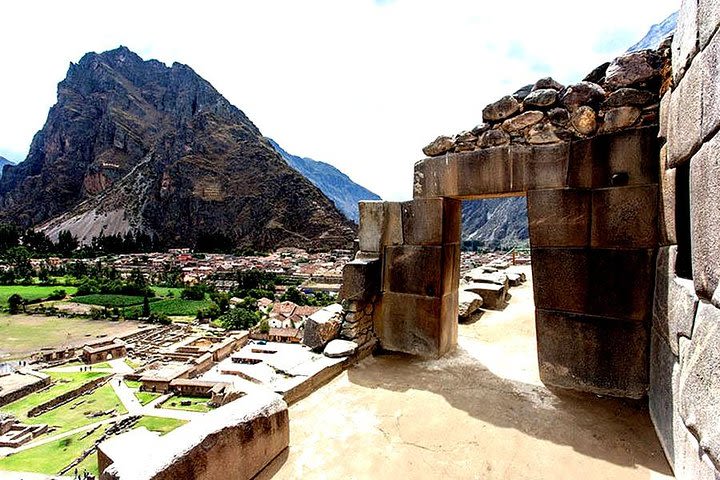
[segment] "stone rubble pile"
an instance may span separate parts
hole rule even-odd
[[[482,307],[489,309],[503,309],[510,297],[509,288],[518,286],[526,281],[526,275],[521,271],[517,270],[505,261],[494,261],[487,265],[483,265],[473,269],[463,276],[459,290],[459,310],[458,317],[461,322],[467,321]]]
[[[453,137],[440,136],[422,150],[429,158],[445,154],[473,151],[512,144],[539,145],[559,143],[640,126],[658,125],[660,95],[667,85],[670,69],[670,38],[656,50],[645,50],[626,54],[598,67],[582,81],[574,85],[564,86],[550,77],[541,79],[485,107],[482,113],[483,123],[468,131],[461,132]]]

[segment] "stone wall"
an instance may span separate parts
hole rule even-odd
[[[665,451],[678,479],[720,479],[720,371],[720,207],[720,137],[718,133],[720,126],[720,3],[716,0],[684,0],[681,7],[678,26],[672,45],[672,89],[664,94],[661,104],[660,138],[667,141],[661,151],[661,242],[665,245],[658,254],[650,353],[650,413]]]
[[[88,392],[93,390],[109,381],[111,377],[109,375],[91,380],[76,388],[34,407],[28,411],[27,416],[30,417],[35,417],[40,415],[72,400]]]
[[[11,390],[0,390],[0,407],[4,406],[33,393],[50,385],[51,379],[49,375],[31,370],[21,370],[15,374],[26,375],[31,377],[35,380],[17,389]]]

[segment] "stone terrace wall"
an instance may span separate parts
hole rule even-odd
[[[720,0],[683,0],[677,30],[672,46],[673,88],[661,98],[660,137],[668,140],[661,152],[662,241],[664,245],[658,256],[650,355],[650,412],[662,444],[678,479],[720,479],[720,320],[720,133],[720,35],[717,30],[720,20]]]

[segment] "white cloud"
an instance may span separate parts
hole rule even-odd
[[[86,51],[103,51],[124,44],[145,58],[156,58],[169,64],[176,61],[190,65],[251,118],[266,135],[274,137],[289,152],[332,163],[360,183],[388,199],[410,198],[413,163],[422,157],[421,148],[440,133],[455,133],[480,123],[482,106],[540,77],[550,75],[565,83],[576,81],[599,64],[616,56],[679,6],[678,0],[607,0],[602,3],[564,0],[491,2],[475,0],[427,0],[205,1],[201,2],[129,0],[121,2],[49,1],[4,2],[0,8],[0,66],[0,107],[0,151],[27,151],[33,134],[41,128],[70,61],[76,62]]]

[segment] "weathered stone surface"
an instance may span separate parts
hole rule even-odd
[[[522,102],[531,92],[533,88],[533,85],[527,85],[523,87],[514,92],[512,96],[519,102]]]
[[[720,0],[699,0],[698,7],[699,46],[701,50],[706,47],[709,43],[720,22]]]
[[[702,137],[707,138],[720,127],[720,80],[720,40],[720,34],[716,34],[708,46],[699,57],[701,69],[702,93]],[[720,4],[720,0],[715,0],[716,4]]]
[[[547,78],[542,78],[537,81],[532,88],[532,91],[534,91],[546,89],[550,89],[558,91],[562,91],[565,87],[551,77],[545,77]]]
[[[380,293],[381,279],[381,261],[377,259],[356,259],[347,263],[343,268],[343,283],[340,292],[340,298],[344,300],[356,301],[361,300],[367,300]]]
[[[692,338],[687,357],[682,357],[680,379],[680,414],[688,428],[698,439],[701,450],[709,457],[716,469],[720,469],[720,404],[716,401],[720,394],[720,323],[720,310],[709,304],[700,303],[695,320]]]
[[[525,282],[525,278],[522,274],[518,273],[507,272],[506,275],[510,286],[513,287],[519,286],[521,284]]]
[[[384,293],[379,314],[376,318],[374,330],[378,335],[382,348],[389,350],[429,357],[439,357],[455,348],[457,343],[458,305],[458,291],[440,298],[396,293]]]
[[[672,92],[668,90],[662,97],[660,102],[659,111],[659,128],[658,137],[665,139],[667,138],[668,124],[669,116],[669,109]]]
[[[592,213],[591,246],[595,248],[654,248],[657,244],[658,193],[656,185],[634,186],[620,187],[592,190]]]
[[[675,272],[675,260],[677,252],[677,246],[659,248],[656,266],[656,277],[653,304],[653,327],[665,340],[669,345],[674,355],[678,357],[680,353],[678,340],[681,335],[688,338],[692,337],[692,328],[698,302],[698,298],[695,293],[692,280],[677,278]]]
[[[539,122],[543,119],[544,115],[541,111],[528,111],[504,121],[501,128],[508,132],[515,132],[529,127]]]
[[[589,245],[590,235],[590,216],[591,196],[589,190],[571,189],[553,189],[549,190],[529,190],[527,196],[529,233],[531,245],[538,247],[548,246],[585,247]]]
[[[526,106],[540,108],[547,108],[553,106],[557,102],[558,94],[556,89],[548,88],[534,90],[524,100],[524,105]]]
[[[616,89],[640,84],[648,81],[658,76],[662,65],[662,60],[658,53],[652,50],[643,50],[626,54],[613,60],[607,69],[605,77],[605,84],[611,89]]]
[[[432,142],[422,149],[424,154],[431,157],[441,155],[450,151],[454,148],[455,142],[452,138],[445,136],[439,136]]]
[[[358,232],[359,244],[359,250],[367,252],[379,252],[381,247],[381,239],[384,223],[384,206],[383,202],[377,201],[362,201],[358,204],[360,220]]]
[[[650,320],[654,287],[655,256],[653,249],[643,250],[588,249],[568,248],[532,248],[533,281],[535,304],[537,308],[629,320],[642,323]]]
[[[702,138],[701,123],[697,120],[702,118],[702,86],[701,69],[694,62],[692,67],[688,70],[681,82],[676,87],[671,97],[668,114],[668,129],[667,133],[668,157],[668,168],[674,168],[688,161],[692,153],[700,146]]]
[[[344,340],[336,339],[329,342],[326,346],[323,352],[324,355],[330,358],[340,358],[349,356],[354,354],[358,347],[357,343],[353,341]]]
[[[477,198],[500,193],[505,194],[524,191],[524,159],[510,153],[517,150],[513,148],[497,147],[452,156],[450,160],[456,163],[456,175],[457,195],[464,198]]]
[[[570,116],[567,110],[563,108],[554,108],[549,110],[547,114],[550,121],[553,125],[564,127],[569,123]]]
[[[512,96],[505,96],[496,102],[489,105],[484,108],[482,113],[483,117],[483,121],[499,121],[504,120],[515,114],[520,110],[521,104]]]
[[[488,131],[491,127],[491,125],[486,123],[485,123],[475,126],[471,131],[471,133],[477,137],[480,137],[484,132]]]
[[[676,86],[684,74],[685,69],[697,52],[698,28],[697,20],[698,12],[698,0],[682,0],[675,32],[672,43],[672,66],[673,76]]]
[[[586,76],[583,81],[589,82],[597,84],[601,84],[604,82],[607,69],[610,65],[610,62],[605,62],[597,67]]]
[[[304,325],[303,338],[302,343],[310,348],[314,350],[320,350],[326,346],[330,341],[338,337],[340,332],[342,307],[336,304],[325,307],[312,315],[305,321]]]
[[[576,131],[582,135],[588,136],[594,134],[597,129],[597,116],[594,110],[588,106],[581,106],[574,111],[571,116],[571,122]]]
[[[659,239],[661,244],[666,245],[677,244],[676,227],[676,189],[677,173],[676,169],[670,169],[664,170],[663,165],[665,164],[666,150],[665,145],[661,151],[660,191],[661,202],[659,205]]]
[[[673,467],[674,474],[677,479],[700,480],[718,480],[720,473],[713,465],[708,456],[703,453],[696,439],[683,423],[681,416],[679,414],[674,417],[674,430],[673,434],[675,459]]]
[[[493,129],[485,132],[481,135],[478,141],[478,145],[482,148],[487,148],[491,147],[508,145],[510,142],[510,137],[504,130],[498,129]]]
[[[423,198],[443,196],[453,196],[457,195],[457,163],[446,157],[439,157],[425,159],[418,162],[414,165],[413,198]]]
[[[570,147],[567,143],[561,143],[556,145],[539,145],[526,150],[524,155],[525,173],[524,185],[529,190],[545,188],[561,188],[566,187]]]
[[[471,283],[489,283],[503,286],[507,292],[510,286],[508,277],[505,273],[500,271],[496,272],[484,272],[479,269],[475,269],[465,274],[465,279]]]
[[[625,107],[618,107],[605,111],[600,133],[609,133],[628,128],[636,124],[641,115],[641,110],[636,107],[627,106]]]
[[[478,138],[477,136],[470,132],[462,132],[454,138],[455,146],[454,151],[457,152],[467,151],[471,151],[475,149]]]
[[[675,402],[677,395],[680,369],[677,357],[673,353],[663,337],[653,327],[651,331],[648,399],[650,416],[669,463],[673,465],[675,457],[674,435],[675,417],[679,415]]]
[[[605,92],[602,87],[594,83],[588,82],[580,82],[580,83],[570,86],[562,97],[561,102],[567,109],[571,111],[584,105],[596,107],[605,99]]]
[[[645,395],[648,381],[647,355],[648,333],[646,326],[640,323],[618,321],[611,319],[569,314],[538,309],[536,313],[536,322],[540,376],[543,383],[554,386],[606,395],[641,398]]]
[[[403,236],[405,244],[416,245],[441,245],[443,241],[443,199],[439,198],[432,199],[418,199],[411,201],[401,203]]]
[[[490,309],[501,309],[505,306],[507,290],[505,286],[492,283],[473,283],[466,285],[463,289],[466,291],[474,293],[483,298],[483,307]]]
[[[441,246],[418,246],[405,245],[401,246],[386,247],[383,280],[383,291],[388,292],[404,293],[438,297],[447,292],[442,292],[443,258]]]
[[[610,94],[603,104],[602,108],[611,108],[625,106],[642,106],[646,105],[652,101],[654,97],[652,93],[644,90],[640,90],[632,88],[620,88]]]
[[[610,187],[616,184],[614,177],[624,174],[627,186],[636,185],[658,184],[659,154],[655,127],[645,127],[618,132],[612,135],[597,136],[591,139],[589,146],[590,164],[580,163],[578,167],[583,169],[592,168],[592,187],[597,188]],[[588,148],[587,143],[584,148]]]
[[[693,278],[696,290],[701,297],[711,299],[720,282],[720,215],[720,198],[718,194],[720,190],[720,133],[703,146],[699,152],[693,157],[690,166],[690,204]]]
[[[542,124],[535,124],[530,130],[527,135],[527,139],[530,144],[539,145],[557,143],[561,141],[556,133],[556,129],[551,123],[546,123]]]
[[[464,290],[459,290],[459,308],[458,315],[461,320],[467,319],[481,308],[483,304],[483,298],[479,295],[475,293]]]

